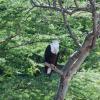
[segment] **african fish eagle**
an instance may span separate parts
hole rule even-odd
[[[59,54],[59,41],[57,40],[53,40],[52,43],[49,44],[46,48],[44,55],[44,59],[46,64],[45,65],[45,73],[50,76],[51,76],[52,70],[49,66],[52,65],[56,66],[57,64],[57,62]]]

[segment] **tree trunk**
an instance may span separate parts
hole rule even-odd
[[[64,98],[66,95],[68,88],[69,81],[71,80],[72,76],[76,73],[80,66],[88,55],[90,53],[88,51],[86,52],[79,57],[79,58],[73,65],[69,71],[67,71],[67,76],[65,76],[65,79],[63,76],[61,77],[58,90],[55,100],[64,100]],[[66,67],[67,67],[67,66],[66,65]]]
[[[66,69],[63,69],[64,74],[62,75],[60,81],[58,90],[54,100],[64,100],[64,98],[66,95],[68,88],[68,86],[69,82],[75,73],[76,73],[80,66],[84,61],[89,54],[89,53],[92,48],[91,49],[93,39],[93,37],[94,39],[93,34],[91,34],[87,36],[83,45],[79,50],[80,51],[75,52],[70,58],[64,68]]]
[[[61,77],[59,86],[57,94],[54,100],[64,100],[64,98],[68,89],[68,80],[66,80],[62,77]]]

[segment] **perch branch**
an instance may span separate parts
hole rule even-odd
[[[47,64],[49,63],[45,62],[45,65],[49,67],[56,72],[62,76],[63,75],[63,71],[62,71],[56,67],[56,66],[52,64]]]

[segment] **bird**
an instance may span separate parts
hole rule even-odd
[[[58,57],[59,56],[59,40],[53,40],[52,43],[49,44],[48,46],[46,47],[46,49],[45,49],[45,53],[44,52],[45,72],[48,76],[51,76],[52,70],[51,68],[52,66],[56,66],[57,65]],[[52,65],[52,66],[51,66]],[[51,67],[50,67],[51,66]]]

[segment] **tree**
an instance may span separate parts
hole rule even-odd
[[[60,70],[56,68],[51,68],[60,74],[60,80],[59,87],[57,93],[55,97],[55,100],[64,100],[64,98],[68,90],[68,85],[74,74],[77,72],[81,65],[84,61],[91,51],[95,46],[96,40],[97,38],[100,34],[100,25],[98,24],[97,23],[97,11],[99,8],[99,7],[96,2],[96,0],[81,0],[81,2],[85,2],[85,4],[82,8],[80,5],[79,1],[75,0],[73,0],[73,7],[72,5],[67,7],[66,8],[66,3],[68,3],[68,1],[63,3],[63,0],[57,0],[59,1],[54,0],[50,1],[52,0],[42,1],[44,2],[37,0],[39,1],[35,0],[31,0],[32,7],[31,9],[35,8],[34,7],[46,9],[49,9],[61,12],[66,30],[68,30],[70,36],[79,49],[72,54],[69,58],[67,62],[62,70]],[[85,13],[88,12],[93,15],[91,17],[93,26],[92,27],[92,31],[88,33],[82,44],[80,44],[78,39],[76,35],[72,30],[70,25],[67,19],[69,18],[66,16],[70,15],[70,16],[78,12],[82,12],[83,10]],[[100,16],[99,17],[100,19]]]

